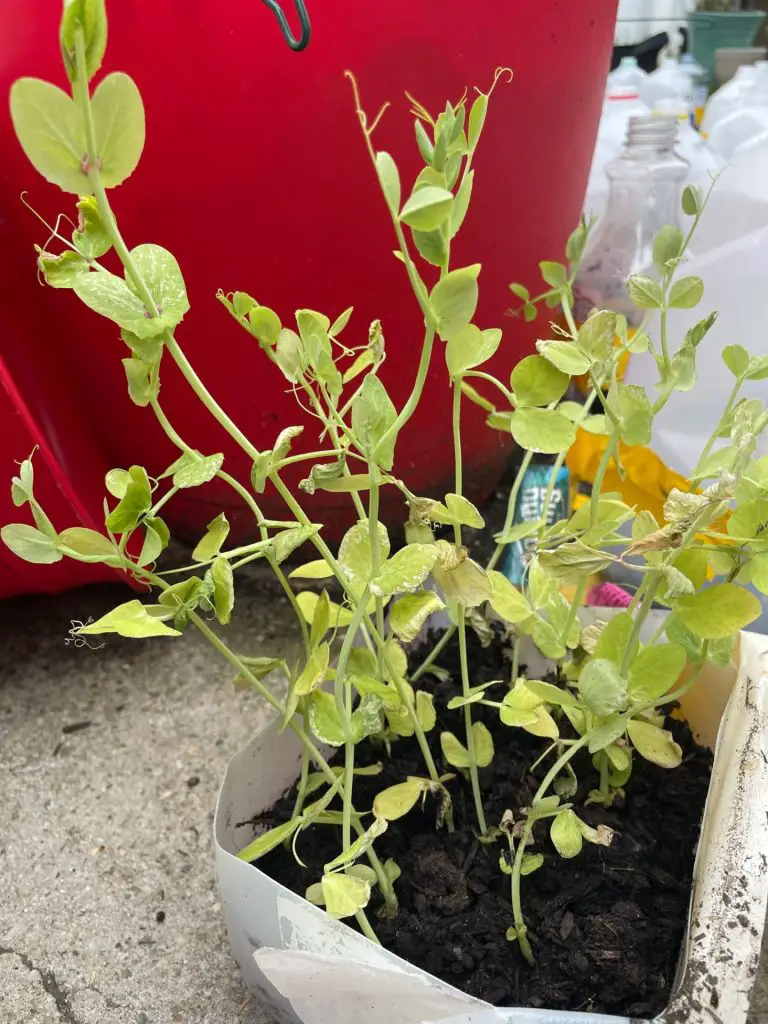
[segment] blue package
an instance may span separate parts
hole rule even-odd
[[[544,518],[544,502],[554,467],[549,464],[532,464],[526,471],[522,480],[515,507],[513,525],[538,521]],[[537,538],[535,534],[509,543],[503,559],[502,572],[515,585],[520,586],[536,548]],[[546,521],[550,524],[568,517],[570,504],[569,471],[564,465],[557,471]]]

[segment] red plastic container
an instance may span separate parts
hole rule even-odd
[[[496,88],[477,160],[472,211],[455,245],[451,263],[482,262],[478,324],[506,328],[493,368],[504,373],[547,327],[505,318],[511,279],[537,281],[537,260],[558,257],[579,214],[598,121],[614,26],[616,0],[483,2],[469,7],[465,0],[307,1],[314,35],[303,53],[290,52],[270,11],[256,0],[234,0],[223,6],[202,0],[137,2],[111,0],[106,70],[127,70],[139,84],[147,111],[147,146],[136,173],[111,197],[129,246],[152,240],[169,248],[182,264],[192,307],[177,336],[212,393],[260,449],[269,448],[281,426],[306,422],[300,446],[316,448],[316,425],[301,413],[276,370],[215,299],[216,288],[245,290],[289,321],[295,308],[311,307],[334,317],[351,304],[356,310],[344,338],[362,342],[372,319],[381,317],[389,356],[381,374],[399,407],[410,392],[421,345],[422,322],[400,264],[392,257],[394,238],[355,116],[345,67],[357,74],[365,107],[373,114],[386,99],[393,104],[375,135],[376,145],[393,153],[407,188],[419,165],[405,88],[435,112],[469,86],[487,89],[499,64],[514,68],[514,83]],[[46,235],[17,199],[24,188],[35,207],[49,217],[73,209],[72,199],[40,180],[17,145],[7,115],[0,118],[0,250],[2,301],[36,313],[0,337],[1,351],[23,388],[37,376],[57,373],[48,356],[64,350],[74,385],[47,411],[50,436],[56,439],[66,416],[82,415],[113,465],[143,461],[150,471],[160,471],[174,455],[150,413],[129,404],[120,360],[126,353],[114,327],[86,309],[69,293],[38,288],[31,245]],[[441,344],[437,344],[421,408],[399,440],[396,466],[417,493],[443,493],[452,488],[450,404]],[[19,75],[36,75],[66,85],[56,42],[60,0],[26,0],[23,5],[5,3],[0,14],[0,92]],[[249,462],[200,408],[180,376],[171,365],[163,367],[162,405],[182,437],[205,452],[225,451],[227,468],[247,480]],[[467,403],[464,416],[465,488],[477,498],[489,493],[503,468],[511,439],[486,428],[482,413]],[[185,493],[166,510],[177,535],[194,538],[223,506],[240,530],[248,529],[229,490],[214,483],[202,491]],[[320,494],[307,507],[337,535],[350,516],[348,496]],[[264,510],[282,517],[284,510],[276,494],[263,495]]]

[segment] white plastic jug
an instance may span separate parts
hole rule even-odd
[[[640,88],[647,77],[647,72],[640,68],[635,56],[624,56],[616,69],[608,74],[606,88],[606,95],[621,87],[630,87],[636,91]]]
[[[766,74],[762,66],[768,62],[761,62],[755,65],[743,65],[738,68],[735,76],[712,95],[706,106],[700,126],[701,132],[710,134],[716,123],[738,109],[749,87],[757,81],[759,75]]]
[[[739,146],[750,141],[768,129],[768,77],[758,72],[756,76],[741,93],[738,107],[716,121],[707,134],[709,145],[726,160],[731,160]]]
[[[687,110],[691,109],[693,98],[693,90],[690,77],[682,70],[677,59],[673,57],[667,57],[661,61],[660,66],[646,78],[640,89],[640,99],[652,110],[660,100],[677,99],[684,100]]]

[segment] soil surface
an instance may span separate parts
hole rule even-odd
[[[548,837],[549,821],[536,824],[531,851],[544,854],[544,866],[522,880],[524,909],[536,963],[531,969],[505,934],[512,921],[509,880],[498,868],[501,842],[489,845],[478,843],[470,787],[460,774],[448,784],[454,802],[455,832],[435,831],[435,806],[427,805],[392,823],[375,847],[382,860],[392,856],[403,871],[396,888],[401,907],[395,920],[376,919],[380,901],[375,888],[368,914],[381,941],[390,950],[468,993],[497,1005],[605,1012],[640,1018],[654,1017],[668,1002],[686,922],[696,843],[711,771],[712,753],[695,745],[685,724],[670,718],[668,724],[684,751],[683,765],[671,771],[652,765],[636,755],[626,794],[609,809],[582,803],[599,781],[588,754],[577,755],[573,763],[580,784],[573,808],[590,825],[604,824],[616,831],[610,847],[586,844],[577,858],[562,861]],[[492,765],[480,772],[488,825],[497,825],[505,811],[528,806],[550,760],[533,772],[529,769],[547,742],[501,724],[494,709],[473,705],[473,717],[483,720],[493,735],[496,753]],[[281,847],[258,863],[267,874],[302,895],[340,850],[340,829],[319,825],[300,837],[297,848],[308,869],[304,870]],[[354,798],[357,810],[369,809],[377,792],[412,775],[425,775],[416,741],[406,738],[394,744],[391,758],[369,740],[358,747],[357,765],[384,761],[384,771],[376,777],[356,777]],[[438,726],[428,735],[438,767],[450,772],[442,757],[438,734],[446,728],[461,734],[459,712],[446,710],[447,701],[459,691],[458,651],[455,644],[447,647],[438,663],[451,672],[451,681],[438,683],[425,676],[419,684],[434,688]],[[469,632],[472,684],[510,676],[502,640],[485,649]],[[268,828],[290,818],[294,797],[288,793],[262,821]]]

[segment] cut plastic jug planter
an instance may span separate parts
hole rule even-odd
[[[254,737],[231,762],[220,793],[215,818],[215,841],[218,884],[231,946],[246,984],[261,998],[281,1024],[441,1024],[630,1024],[628,1019],[602,1014],[494,1007],[474,999],[371,942],[234,855],[257,833],[250,821],[272,806],[299,776],[300,743],[289,730],[279,736],[276,722]],[[672,1001],[657,1021],[711,1024],[715,1019],[732,1024],[745,1023],[761,945],[768,895],[764,850],[768,799],[768,764],[763,747],[768,719],[768,638],[746,633],[741,636],[737,668],[707,669],[682,708],[698,740],[714,749],[715,757],[696,858],[689,923],[683,946]]]

